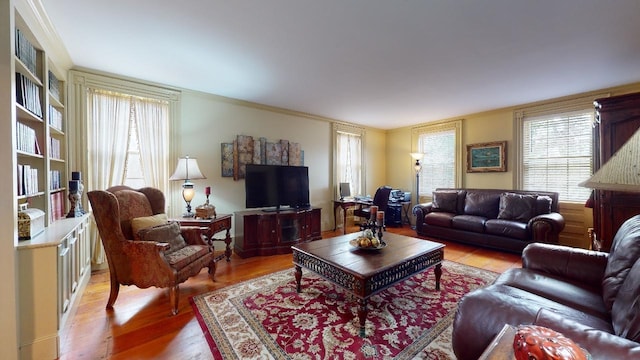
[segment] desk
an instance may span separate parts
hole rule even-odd
[[[182,226],[192,226],[205,227],[207,228],[206,235],[210,246],[213,246],[213,241],[221,241],[225,242],[226,246],[224,254],[218,256],[214,259],[216,262],[226,257],[227,262],[231,260],[232,251],[230,245],[232,240],[230,236],[231,222],[231,214],[219,214],[214,218],[209,219],[191,218],[177,218],[173,220],[177,221]],[[216,238],[214,237],[217,233],[226,230],[226,234],[225,238]]]
[[[359,203],[354,199],[344,199],[340,200],[334,200],[334,232],[337,227],[337,209],[342,207],[343,213],[343,233],[346,234],[347,209],[351,207],[355,207]]]

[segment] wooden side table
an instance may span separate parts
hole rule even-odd
[[[495,337],[479,358],[479,360],[511,360],[515,359],[513,348],[513,343],[516,332],[516,327],[506,324],[502,329]]]
[[[348,207],[354,207],[358,204],[355,200],[344,199],[340,200],[334,200],[334,232],[337,227],[337,209],[342,207],[343,215],[343,233],[346,234],[347,212]]]
[[[226,261],[230,261],[232,253],[231,246],[231,238],[230,234],[231,224],[231,214],[219,214],[214,218],[209,219],[191,218],[177,218],[173,220],[177,221],[182,226],[195,226],[207,228],[206,235],[210,246],[213,246],[213,241],[221,241],[225,242],[226,246],[224,254],[219,255],[215,259],[216,262],[226,257]],[[215,238],[215,235],[220,232],[226,230],[226,234],[224,238]]]

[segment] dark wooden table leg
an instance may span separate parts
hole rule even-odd
[[[302,271],[300,266],[296,265],[295,268],[295,277],[297,285],[296,284],[296,289],[297,293],[300,293],[301,291],[301,285]]]
[[[435,266],[434,271],[436,279],[436,290],[440,290],[440,281],[442,273],[442,264],[440,263]]]
[[[347,230],[346,226],[347,222],[347,212],[348,206],[346,207],[342,207],[343,215],[343,234],[347,234]]]
[[[232,240],[230,236],[230,229],[227,229],[226,232],[225,242],[226,244],[225,254],[227,262],[230,262],[232,253],[231,246],[230,247]]]
[[[333,231],[335,231],[337,228],[337,209],[340,205],[338,203],[334,202],[334,227]]]
[[[358,314],[360,329],[360,337],[364,338],[365,336],[366,338],[365,331],[365,326],[368,309],[367,311],[367,299],[365,298],[363,299],[358,299]]]

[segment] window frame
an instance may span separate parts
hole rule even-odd
[[[454,147],[454,183],[451,187],[458,188],[462,187],[462,159],[463,155],[462,134],[462,129],[463,119],[435,123],[412,128],[412,147],[411,152],[421,152],[425,154],[424,156],[428,158],[429,154],[428,149],[420,148],[420,137],[425,134],[432,133],[438,133],[448,131],[453,131],[455,136]],[[430,199],[432,198],[432,193],[424,190],[425,186],[422,186],[422,180],[425,176],[424,172],[424,168],[421,168],[419,174],[420,178],[420,182],[418,198],[420,199],[424,197]],[[413,177],[413,188],[412,192],[416,190],[416,185],[415,181],[416,175],[414,166],[416,161],[413,161],[410,166],[410,170]]]
[[[333,123],[332,129],[333,147],[333,164],[332,189],[333,187],[334,198],[339,199],[340,197],[340,191],[339,187],[340,179],[338,179],[339,168],[338,153],[338,141],[339,133],[343,133],[355,135],[360,137],[360,182],[359,186],[362,191],[365,191],[366,187],[365,150],[364,152],[366,141],[366,132],[364,128],[356,126],[339,123]],[[351,189],[351,196],[356,196],[354,189]]]
[[[514,173],[514,183],[518,189],[524,189],[524,151],[523,147],[524,141],[524,124],[527,118],[535,118],[561,116],[567,116],[572,113],[581,112],[593,112],[592,120],[595,121],[595,110],[593,106],[593,100],[597,98],[606,97],[608,94],[593,94],[593,95],[559,101],[551,103],[542,104],[514,110],[514,139],[517,164]],[[562,194],[559,201],[562,203],[583,204],[585,201],[563,199]],[[591,151],[591,168],[593,168],[593,151]],[[591,142],[593,145],[593,137]]]

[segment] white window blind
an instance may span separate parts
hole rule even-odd
[[[541,190],[558,192],[560,201],[575,202],[585,202],[591,193],[588,189],[576,185],[590,176],[592,163],[592,130],[593,110],[584,110],[575,112],[524,118],[522,124],[522,190]]]
[[[419,174],[419,196],[431,196],[433,191],[437,188],[456,186],[456,171],[455,167],[456,161],[456,129],[445,130],[421,133],[418,137],[418,149],[425,155],[421,161],[422,167]]]

